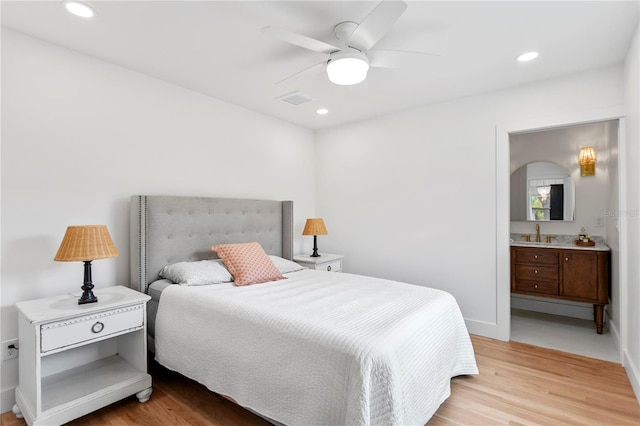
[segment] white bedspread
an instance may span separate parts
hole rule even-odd
[[[350,274],[305,270],[285,275],[289,279],[242,287],[226,284],[186,287],[173,284],[162,293],[156,321],[156,358],[163,365],[203,384],[213,391],[232,397],[240,404],[276,421],[293,426],[340,425],[424,425],[450,393],[450,378],[458,375],[477,374],[476,362],[468,333],[455,298],[443,291],[386,280]]]

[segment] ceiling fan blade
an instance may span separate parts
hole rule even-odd
[[[262,33],[266,34],[288,43],[316,52],[328,54],[335,51],[340,50],[340,49],[332,45],[312,38],[275,27],[268,26],[261,29]]]
[[[378,4],[360,24],[354,31],[346,44],[361,51],[367,51],[371,48],[381,39],[407,8],[407,4],[403,1],[385,0]]]
[[[325,61],[318,63],[306,68],[291,75],[275,83],[277,85],[294,78],[302,74],[310,73],[315,72],[322,70],[326,67],[326,61]]]
[[[372,50],[366,53],[371,67],[386,68],[398,68],[419,69],[433,66],[433,58],[441,55],[436,54],[398,50]]]

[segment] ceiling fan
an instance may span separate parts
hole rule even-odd
[[[352,85],[357,84],[365,80],[370,67],[392,68],[419,67],[425,64],[425,58],[436,55],[427,53],[398,50],[386,50],[372,49],[378,41],[382,39],[387,32],[408,7],[404,1],[394,0],[383,0],[359,23],[348,21],[337,24],[334,28],[334,34],[337,40],[337,46],[299,34],[269,26],[262,29],[263,33],[294,45],[316,52],[328,55],[324,61],[302,70],[281,80],[277,84],[281,83],[301,74],[310,72],[319,68],[325,67],[329,80],[337,85]]]

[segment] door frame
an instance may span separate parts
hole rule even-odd
[[[618,159],[624,159],[626,150],[625,137],[624,106],[614,106],[610,107],[578,112],[562,115],[539,118],[526,121],[500,124],[496,126],[496,261],[497,297],[496,306],[498,339],[506,341],[510,340],[511,326],[510,268],[510,134],[546,130],[573,125],[612,120],[619,120],[618,141]],[[619,235],[619,298],[618,304],[619,320],[619,330],[611,330],[618,347],[621,361],[626,347],[627,312],[626,304],[621,303],[627,296],[627,227],[625,215],[619,215],[618,221]],[[627,175],[624,161],[620,160],[618,164],[619,198],[619,211],[626,211],[627,202],[626,197]]]

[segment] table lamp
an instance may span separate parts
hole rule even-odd
[[[322,255],[318,254],[317,243],[317,235],[328,235],[328,233],[322,218],[308,218],[306,222],[302,235],[313,235],[314,239],[314,243],[313,252],[309,257],[319,257]]]
[[[106,225],[85,225],[81,226],[69,226],[67,229],[57,253],[53,260],[58,261],[84,261],[84,282],[81,288],[83,292],[78,304],[94,303],[98,301],[97,297],[92,293],[93,286],[91,272],[91,262],[94,260],[114,257],[118,256],[118,252],[114,245],[107,229]]]

